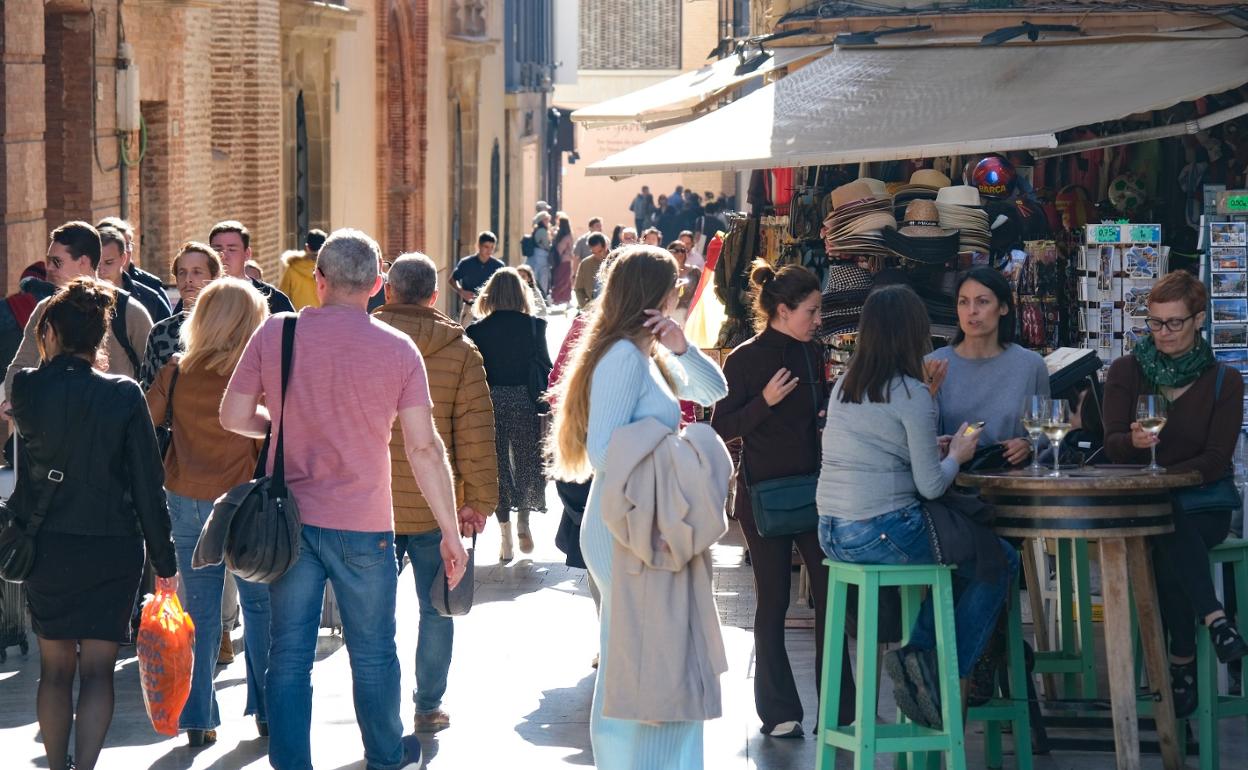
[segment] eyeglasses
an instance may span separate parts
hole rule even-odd
[[[1145,323],[1148,329],[1155,332],[1160,331],[1163,327],[1172,332],[1177,332],[1181,330],[1188,321],[1194,318],[1199,314],[1194,314],[1181,318],[1163,319],[1151,317],[1145,318]]]

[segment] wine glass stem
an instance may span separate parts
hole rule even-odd
[[[1060,475],[1060,441],[1051,441],[1054,454],[1054,475]]]
[[[1150,468],[1153,470],[1157,470],[1158,468],[1156,457],[1156,445],[1154,444],[1150,446],[1151,460],[1151,464]]]
[[[1040,470],[1040,459],[1038,453],[1038,439],[1033,436],[1029,436],[1029,440],[1031,448],[1032,457],[1031,468],[1033,472]]]

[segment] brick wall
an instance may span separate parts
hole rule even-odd
[[[4,0],[0,5],[0,40],[4,41],[0,54],[0,275],[6,294],[15,288],[21,272],[26,265],[41,258],[46,251],[47,231],[45,219],[46,189],[44,143],[44,23],[43,0]]]
[[[377,71],[379,120],[378,125],[378,167],[380,240],[384,255],[391,259],[402,251],[424,248],[426,229],[424,220],[426,176],[425,158],[428,132],[427,89],[429,29],[426,0],[385,0],[385,9],[377,15]]]
[[[579,34],[580,46],[579,69],[681,69],[681,0],[582,0],[580,5]]]

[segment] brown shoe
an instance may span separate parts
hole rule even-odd
[[[228,665],[234,662],[235,654],[230,636],[226,633],[223,633],[217,661],[218,665]]]
[[[432,733],[440,731],[450,726],[450,719],[448,714],[439,708],[432,711],[423,713],[419,712],[415,713],[414,726],[414,732],[419,733]]]

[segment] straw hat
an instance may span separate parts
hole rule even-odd
[[[924,187],[935,190],[938,190],[942,188],[949,187],[952,183],[948,176],[934,169],[919,169],[913,173],[909,183],[910,187]]]
[[[940,227],[939,213],[934,202],[926,200],[915,200],[908,204],[901,229],[886,229],[882,233],[885,244],[904,258],[926,264],[943,264],[956,256],[959,245],[958,230]]]
[[[914,200],[907,206],[902,226],[898,231],[901,235],[913,238],[926,239],[944,238],[956,234],[956,230],[939,227],[939,212],[934,202],[926,200]]]
[[[868,183],[862,180],[857,180],[832,190],[832,201],[834,210],[840,209],[845,205],[852,202],[875,198],[876,194]]]
[[[882,181],[874,178],[862,177],[857,181],[862,182],[869,186],[874,194],[881,197],[888,197],[888,192],[887,185]]]
[[[937,204],[970,207],[982,205],[978,188],[968,185],[946,186],[938,191],[936,199]]]

